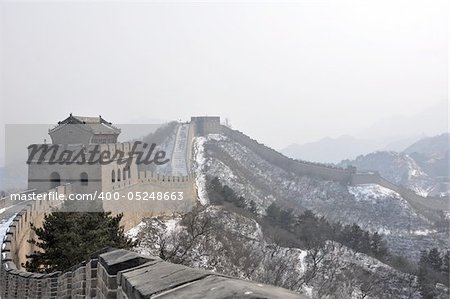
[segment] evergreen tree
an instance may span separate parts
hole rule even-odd
[[[433,283],[429,278],[427,269],[423,267],[419,268],[418,280],[419,288],[420,293],[423,299],[431,299],[435,298],[435,288]]]
[[[370,252],[377,258],[384,257],[387,253],[387,248],[385,243],[382,238],[378,233],[379,232],[375,232],[371,237],[370,244]]]
[[[274,203],[273,203],[267,208],[266,212],[268,217],[272,219],[277,225],[280,218],[281,213],[281,209]]]
[[[442,259],[439,252],[437,248],[432,248],[429,252],[428,254],[427,261],[430,267],[434,270],[438,272],[440,272],[442,267]]]
[[[31,259],[23,265],[29,272],[47,272],[62,271],[81,262],[94,252],[106,247],[125,248],[130,248],[135,244],[125,236],[123,228],[120,224],[122,214],[112,217],[110,212],[94,212],[90,213],[70,212],[55,212],[44,216],[43,227],[37,228],[32,223],[32,228],[37,238],[28,241],[40,249],[27,257]]]
[[[419,263],[418,281],[420,293],[423,299],[431,299],[435,298],[435,282],[432,276],[432,270],[430,266],[429,256],[427,251],[422,251]]]
[[[346,227],[345,239],[346,243],[343,244],[345,244],[351,248],[357,251],[361,251],[362,245],[361,246],[364,232],[363,231],[358,225],[354,223],[350,228]]]
[[[370,253],[371,237],[369,232],[368,231],[364,231],[361,237],[361,239],[359,243],[359,251],[365,253]]]
[[[443,275],[446,279],[446,280],[448,283],[450,279],[449,274],[450,258],[449,260],[450,255],[450,251],[448,249],[444,255],[443,254],[443,259],[441,271]]]
[[[283,209],[280,212],[280,217],[279,221],[281,226],[284,228],[289,228],[293,223],[293,216],[291,211],[287,211]]]
[[[257,208],[256,203],[252,200],[251,199],[249,204],[250,206],[249,210],[250,208],[251,213],[255,214],[256,216],[257,212]]]

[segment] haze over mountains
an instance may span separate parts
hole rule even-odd
[[[400,116],[383,119],[366,128],[356,131],[351,135],[345,135],[335,138],[327,137],[314,142],[299,144],[292,144],[282,149],[281,152],[286,155],[293,158],[304,160],[328,163],[337,163],[345,159],[354,159],[359,155],[381,150],[401,152],[415,142],[423,138],[438,135],[448,131],[448,102],[442,101],[420,113],[410,116]]]

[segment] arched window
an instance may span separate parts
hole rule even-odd
[[[116,179],[115,175],[115,171],[113,169],[112,172],[111,176],[112,180],[111,179],[112,183],[114,183]]]
[[[128,175],[128,179],[132,178],[131,177],[131,173],[130,168],[127,169]]]
[[[59,173],[55,172],[52,172],[50,176],[50,188],[54,188],[60,185],[61,183],[61,181]]]
[[[118,169],[117,176],[117,181],[119,181],[120,183],[121,179],[121,173],[120,169]]]
[[[123,179],[125,182],[126,178],[126,170],[124,167],[123,172]]]
[[[86,186],[88,185],[88,174],[86,172],[82,172],[80,175],[80,179],[81,185]]]

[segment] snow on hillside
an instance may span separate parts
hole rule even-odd
[[[320,250],[283,247],[272,238],[266,236],[256,220],[222,206],[211,206],[206,188],[208,180],[215,177],[232,189],[247,202],[251,200],[255,203],[258,217],[263,217],[272,202],[282,203],[293,209],[300,211],[307,209],[326,217],[329,221],[350,224],[356,223],[366,230],[381,233],[391,252],[417,260],[420,250],[436,247],[443,249],[450,248],[449,239],[438,234],[431,224],[415,212],[399,194],[377,185],[346,186],[339,183],[306,176],[298,176],[268,162],[248,148],[223,135],[214,134],[194,139],[193,166],[199,199],[204,209],[204,213],[215,226],[200,233],[180,216],[174,218],[158,217],[149,218],[129,232],[129,236],[140,240],[140,245],[135,249],[140,253],[163,256],[171,261],[236,277],[253,280],[289,288],[316,298],[419,298],[416,277],[400,272],[372,257],[352,250],[336,242],[329,241]],[[411,181],[415,178],[423,179],[424,175],[413,163],[408,163],[406,179]],[[186,252],[179,254],[180,248],[188,248]],[[401,175],[395,179],[405,179]]]
[[[196,179],[196,186],[199,200],[202,205],[206,205],[208,202],[206,191],[206,178],[204,172],[204,168],[206,165],[206,160],[204,154],[204,143],[206,142],[206,138],[202,137],[197,137],[194,139],[193,146],[194,147],[193,152],[194,158],[193,169]]]
[[[200,155],[196,155],[196,164],[195,171],[199,188],[199,196],[202,202],[208,202],[204,188],[206,177],[218,177],[221,182],[227,185],[245,199],[254,201],[260,214],[264,214],[268,206],[275,201],[284,201],[297,206],[300,210],[309,209],[333,222],[340,222],[346,224],[359,224],[363,229],[384,234],[390,248],[393,252],[417,258],[422,250],[435,246],[439,248],[450,248],[450,243],[447,239],[435,234],[433,225],[419,215],[396,193],[377,185],[368,185],[353,187],[344,186],[336,182],[322,180],[306,176],[297,176],[271,164],[247,148],[225,136],[211,135],[207,137],[196,138],[194,145]],[[416,175],[421,172],[411,172],[411,176]]]
[[[407,154],[394,152],[381,151],[359,156],[354,160],[345,160],[340,163],[339,166],[344,167],[351,165],[357,167],[358,170],[363,171],[375,171],[379,172],[381,176],[396,184],[405,186],[415,191],[422,196],[427,196],[432,189],[436,187],[439,183],[427,174],[414,159]]]
[[[396,198],[403,201],[398,193],[391,190],[375,184],[368,184],[366,185],[352,186],[348,188],[349,192],[355,196],[356,200],[361,201],[374,200],[387,197],[391,197]],[[406,204],[406,201],[403,202]]]
[[[265,237],[257,222],[253,220],[218,206],[209,206],[205,211],[214,221],[214,229],[210,230],[210,234],[204,236],[184,255],[183,264],[244,279],[249,279],[266,283],[275,283],[280,286],[292,288],[313,298],[360,298],[365,294],[366,298],[420,298],[417,289],[416,277],[400,272],[374,258],[355,252],[339,243],[329,241],[319,252],[315,249],[305,250],[280,246]],[[141,242],[135,250],[142,254],[159,255],[163,246],[171,250],[180,246],[177,242],[183,238],[179,235],[184,225],[180,218],[154,217],[145,220],[135,231]]]

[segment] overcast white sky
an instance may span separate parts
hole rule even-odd
[[[275,148],[280,148],[292,143],[310,142],[323,137],[354,133],[384,118],[399,115],[413,115],[439,102],[448,101],[448,21],[446,1],[404,1],[388,0],[366,1],[304,1],[292,3],[154,3],[120,1],[113,3],[26,2],[4,1],[0,2],[0,71],[1,125],[8,123],[55,123],[71,113],[82,115],[101,115],[115,123],[126,123],[139,118],[160,119],[187,119],[192,115],[218,115],[229,118],[234,127]]]

